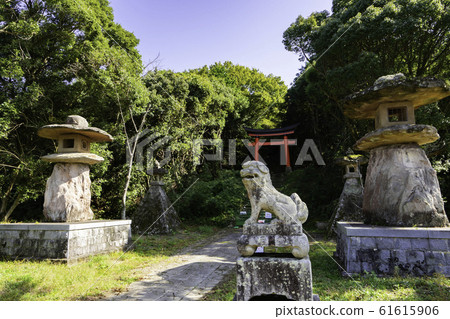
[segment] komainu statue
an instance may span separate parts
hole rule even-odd
[[[308,210],[306,205],[295,192],[289,197],[279,192],[273,187],[270,176],[269,169],[262,162],[256,161],[250,161],[243,164],[243,168],[240,173],[244,184],[246,188],[251,205],[251,215],[245,224],[256,223],[261,209],[272,213],[276,216],[278,220],[286,224],[291,224],[304,223],[308,216]]]
[[[242,256],[252,256],[258,247],[262,248],[264,253],[290,253],[298,258],[304,258],[308,256],[309,248],[309,244],[307,238],[302,230],[302,225],[306,220],[308,216],[308,209],[306,205],[296,193],[287,196],[277,191],[272,184],[269,170],[266,165],[258,161],[250,161],[243,164],[243,168],[240,173],[242,178],[243,183],[246,187],[251,205],[251,215],[244,224],[243,233],[238,242],[238,250]],[[258,218],[261,210],[271,213],[277,217],[269,224],[258,224]]]

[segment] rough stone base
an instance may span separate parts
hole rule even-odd
[[[418,276],[431,275],[435,273],[441,273],[450,278],[450,228],[434,228],[386,227],[374,226],[358,223],[337,222],[337,239],[336,256],[345,270],[349,274],[362,274],[373,271],[377,274],[384,275],[392,275],[396,274]]]
[[[40,260],[45,259],[56,260],[70,263],[89,256],[121,250],[129,243],[130,229],[131,220],[112,220],[108,221],[96,221],[72,223],[41,223],[33,224],[29,223],[17,224],[0,224],[0,258],[23,259],[35,259]]]
[[[364,223],[371,224],[398,227],[412,227],[416,226],[427,227],[449,227],[450,224],[446,215],[437,176],[428,159],[424,150],[416,144],[402,144],[398,145],[382,146],[370,150],[370,159],[367,171],[364,192],[363,205]]]
[[[152,234],[170,234],[180,226],[180,220],[175,209],[171,205],[170,201],[163,187],[164,183],[156,181],[152,181],[150,187],[138,207],[135,213],[132,217],[133,232]]]
[[[237,270],[237,286],[236,301],[247,301],[261,297],[266,297],[266,299],[278,300],[285,298],[289,300],[302,301],[313,301],[311,264],[309,258],[300,259],[292,258],[268,257],[239,257],[236,262]]]
[[[90,168],[88,164],[68,163],[58,163],[54,165],[52,174],[47,181],[44,198],[43,213],[47,220],[53,222],[79,222],[92,220],[94,216],[90,207],[91,197],[90,187],[91,183],[89,175]]]

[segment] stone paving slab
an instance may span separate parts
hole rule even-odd
[[[169,263],[165,264],[162,269],[159,267],[149,267],[144,271],[147,273],[143,280],[131,284],[127,292],[110,298],[107,300],[146,301],[176,301],[181,300],[186,301],[195,300],[199,300],[220,282],[225,275],[235,270],[235,264],[236,260],[239,256],[236,246],[237,241],[242,232],[240,231],[227,232],[223,235],[214,239],[214,241],[204,246],[172,257]]]

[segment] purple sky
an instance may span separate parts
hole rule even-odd
[[[237,64],[257,69],[265,74],[273,74],[280,77],[289,86],[300,66],[297,55],[284,49],[282,42],[282,34],[299,15],[306,17],[312,12],[326,10],[330,11],[332,0],[175,0],[109,0],[114,11],[115,21],[134,34],[140,41],[138,48],[145,65],[159,56],[158,69],[172,69],[177,72],[200,67],[218,62],[230,61]]]

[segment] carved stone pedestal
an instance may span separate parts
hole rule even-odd
[[[243,256],[252,256],[257,248],[258,247],[262,247],[266,251],[272,249],[273,252],[277,252],[280,250],[284,252],[290,253],[297,258],[303,258],[307,256],[309,251],[309,243],[306,235],[302,233],[302,228],[301,224],[293,224],[273,223],[271,224],[248,224],[243,226],[243,234],[238,241],[237,246],[239,253]]]
[[[335,255],[344,269],[343,275],[364,274],[374,271],[377,275],[387,275],[430,276],[438,272],[450,278],[450,228],[422,227],[390,227],[376,226],[353,222],[337,222],[337,243]]]
[[[311,264],[309,258],[298,259],[291,257],[239,257],[236,262],[237,266],[237,288],[236,301],[263,300],[282,300],[313,301]]]
[[[0,224],[0,258],[12,259],[43,260],[45,259],[69,263],[73,263],[93,255],[104,254],[116,251],[122,251],[131,241],[130,220],[100,220],[94,221],[67,223],[30,223]]]

